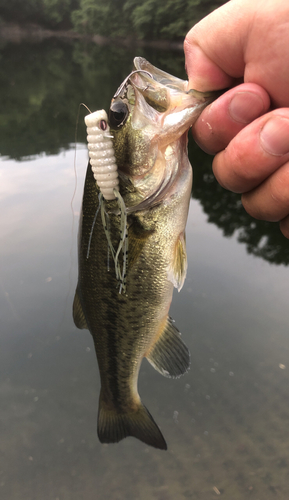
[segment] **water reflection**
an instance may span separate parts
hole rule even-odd
[[[123,81],[131,69],[135,52],[124,47],[112,45],[102,46],[80,42],[68,43],[50,40],[39,43],[6,44],[1,50],[0,105],[0,154],[18,160],[41,153],[54,154],[69,147],[75,137],[75,127],[79,104],[83,102],[93,110],[105,108],[107,109],[119,83]],[[182,56],[174,58],[171,53],[164,53],[158,62],[164,70],[168,66],[174,74],[184,72],[184,60]],[[77,139],[85,141],[84,127],[79,127]],[[148,58],[152,63],[158,58],[154,51],[148,50]],[[144,49],[138,49],[138,55],[144,55]],[[87,113],[85,109],[81,117]]]
[[[66,43],[49,40],[39,44],[25,43],[18,45],[8,44],[3,46],[1,50],[0,102],[0,155],[20,160],[42,153],[51,154],[68,149],[75,139],[76,123],[79,103],[84,102],[93,110],[104,108],[108,109],[111,98],[119,84],[130,71],[135,52],[124,47],[102,46],[80,42]],[[194,197],[200,200],[208,216],[208,220],[221,228],[226,237],[238,233],[238,240],[246,245],[247,251],[272,263],[289,265],[289,243],[280,232],[278,224],[255,221],[243,210],[239,196],[224,190],[214,179],[211,170],[211,157],[203,153],[191,140],[190,147],[190,156],[194,169]],[[155,65],[181,78],[185,78],[183,57],[181,53],[161,52],[140,48],[137,55],[142,55]],[[83,116],[87,113],[83,108],[80,112],[77,130],[77,140],[85,142],[85,128],[83,124]]]
[[[200,201],[206,214],[208,215],[208,222],[216,224],[223,232],[225,236],[230,237],[236,234],[239,242],[245,244],[248,252],[249,253],[262,258],[271,263],[289,265],[289,242],[282,234],[277,223],[256,220],[246,213],[240,201],[240,196],[224,189],[219,185],[213,175],[211,166],[212,160],[212,156],[207,155],[200,150],[193,141],[190,141],[189,148],[190,157],[194,172],[193,196]]]

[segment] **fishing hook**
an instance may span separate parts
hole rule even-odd
[[[133,75],[140,72],[145,73],[151,78],[153,79],[153,78],[152,74],[145,70],[139,69],[141,70],[135,70],[130,73],[125,79],[119,87],[113,97],[114,98],[118,97],[125,88],[126,88],[131,77]]]

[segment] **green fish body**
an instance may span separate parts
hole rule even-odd
[[[155,68],[143,58],[135,58],[134,62],[136,70],[117,93],[112,101],[109,113],[109,120],[119,178],[119,190],[126,206],[127,222],[128,254],[119,258],[121,265],[126,258],[125,288],[121,292],[116,277],[113,261],[109,255],[107,237],[108,231],[113,247],[117,248],[120,236],[120,214],[116,199],[104,201],[107,224],[105,232],[101,216],[94,217],[99,207],[99,188],[95,181],[90,165],[87,169],[79,234],[79,278],[73,306],[74,321],[78,328],[87,328],[91,333],[94,341],[101,381],[98,422],[98,434],[100,441],[106,443],[117,442],[128,436],[133,436],[156,448],[166,449],[166,443],[161,432],[148,411],[142,403],[137,389],[138,373],[144,356],[162,374],[169,377],[178,377],[188,370],[190,359],[189,352],[169,316],[169,311],[174,286],[180,291],[186,275],[187,265],[185,242],[185,230],[192,184],[192,169],[187,156],[187,130],[208,103],[212,100],[211,96],[187,90],[187,83]]]

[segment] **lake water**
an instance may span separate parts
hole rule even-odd
[[[244,212],[237,196],[222,190],[211,174],[211,159],[190,142],[190,154],[195,179],[187,228],[188,274],[183,290],[175,294],[170,312],[191,352],[191,370],[178,380],[164,379],[144,360],[140,373],[139,388],[142,399],[160,426],[168,444],[168,451],[164,452],[149,447],[131,437],[115,445],[100,445],[96,432],[98,400],[100,384],[97,364],[90,332],[74,327],[71,311],[77,277],[77,228],[88,155],[85,144],[84,109],[80,113],[75,152],[75,129],[79,103],[84,102],[92,110],[108,108],[112,95],[131,69],[133,56],[142,55],[159,67],[177,76],[185,77],[182,52],[159,52],[150,50],[50,40],[40,43],[1,44],[0,133],[1,264],[0,287],[1,314],[0,385],[1,399],[0,492],[4,500],[155,500],[198,499],[253,500],[288,499],[289,427],[288,391],[289,373],[289,242],[279,232],[278,225],[255,221]]]

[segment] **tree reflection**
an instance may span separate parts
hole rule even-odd
[[[92,110],[108,108],[112,97],[119,85],[131,70],[134,56],[143,56],[159,67],[185,78],[184,57],[180,52],[176,58],[172,52],[160,52],[140,47],[115,46],[115,44],[99,45],[83,41],[63,42],[55,40],[48,40],[38,43],[6,44],[0,50],[1,65],[0,84],[0,154],[18,160],[40,154],[55,154],[64,149],[68,149],[75,140],[76,122],[79,104],[83,102]],[[84,143],[86,139],[83,117],[88,112],[83,108],[77,132],[77,140]]]
[[[79,103],[83,102],[93,110],[108,107],[112,96],[120,82],[127,74],[132,65],[132,54],[124,47],[105,47],[77,42],[72,44],[49,40],[39,43],[6,44],[0,52],[1,62],[0,89],[0,154],[18,160],[40,154],[55,154],[64,149],[68,149],[75,139],[76,121]],[[85,133],[82,117],[88,112],[83,109],[78,132],[78,140],[85,142]]]
[[[289,265],[289,242],[282,234],[277,223],[268,222],[255,220],[249,215],[245,211],[240,200],[240,196],[224,189],[218,184],[212,172],[212,157],[203,152],[191,139],[189,142],[189,154],[194,172],[193,197],[199,200],[202,205],[204,211],[208,216],[208,221],[218,226],[226,237],[236,234],[239,242],[245,243],[248,253],[261,257],[267,261],[276,264]]]

